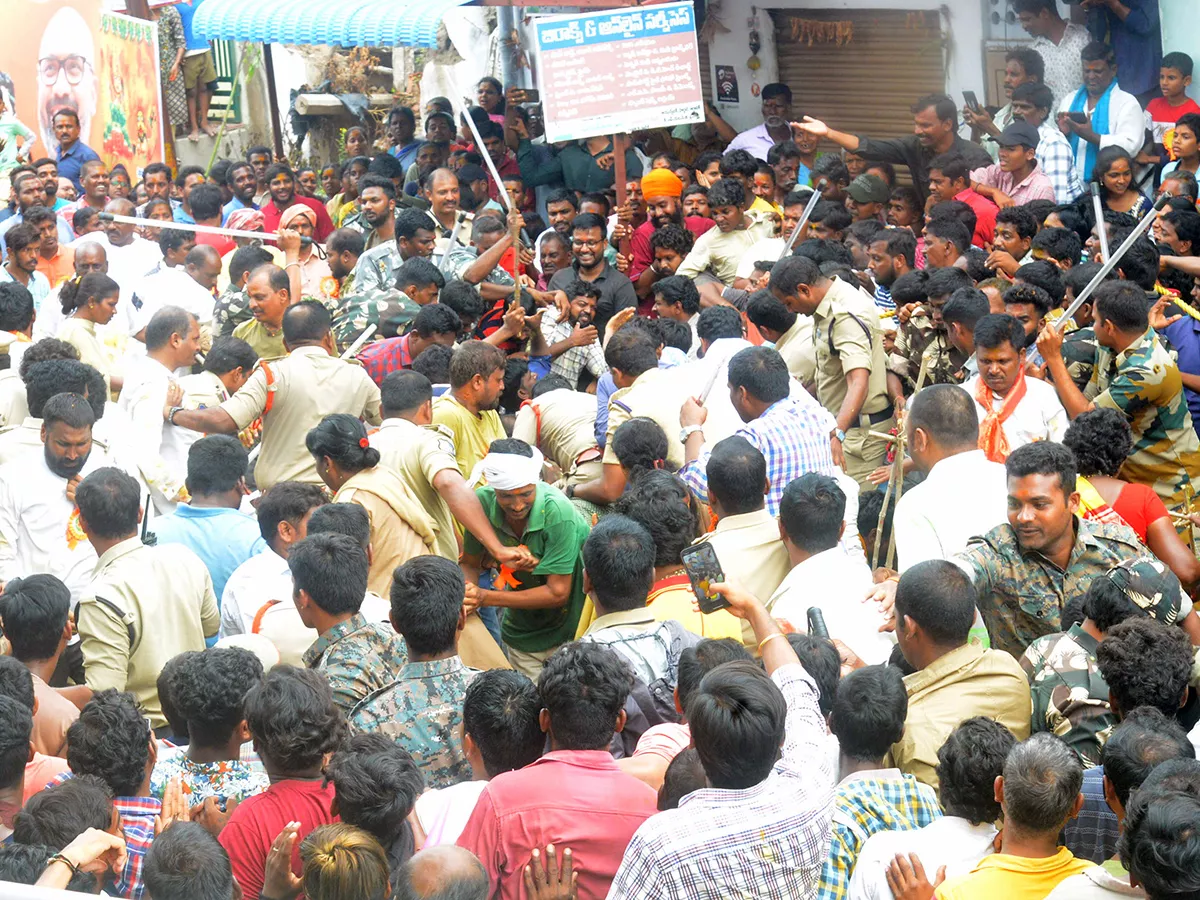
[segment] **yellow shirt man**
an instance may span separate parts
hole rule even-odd
[[[494,410],[484,410],[477,415],[466,408],[449,392],[434,400],[432,415],[434,424],[448,428],[452,432],[456,459],[460,471],[469,482],[475,467],[487,454],[492,441],[506,439],[507,435],[498,413]]]

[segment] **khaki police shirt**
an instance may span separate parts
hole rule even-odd
[[[447,503],[433,486],[433,480],[443,469],[461,473],[455,455],[453,435],[443,426],[422,427],[404,418],[386,418],[378,430],[369,435],[370,444],[381,453],[381,464],[395,471],[405,483],[436,526],[435,554],[457,562],[460,552],[454,519]]]
[[[0,431],[0,464],[8,463],[27,456],[31,453],[41,455],[43,451],[43,442],[41,436],[42,420],[28,415],[20,424],[13,424]]]
[[[597,413],[597,400],[595,394],[567,389],[559,389],[545,393],[522,405],[514,423],[513,436],[539,448],[549,460],[553,461],[565,475],[570,473],[580,455],[589,450],[598,450],[595,435],[595,424]]]
[[[14,426],[20,424],[29,414],[24,383],[20,377],[18,368],[14,366],[0,372],[0,425]]]
[[[343,413],[362,418],[372,424],[380,423],[380,390],[360,366],[331,356],[322,347],[304,346],[293,350],[285,359],[269,362],[275,395],[271,411],[264,414],[269,393],[267,377],[262,366],[257,367],[243,387],[220,407],[232,417],[239,431],[259,417],[263,417],[262,448],[255,471],[255,481],[264,492],[276,483],[293,480],[321,485],[314,461],[304,445],[307,433],[329,414]]]
[[[876,413],[887,407],[886,363],[877,309],[870,298],[853,286],[835,278],[813,315],[813,340],[816,357],[816,383],[818,400],[836,417],[847,395],[846,373],[856,369],[867,369],[869,373],[868,390],[860,414]]]
[[[183,652],[205,650],[205,638],[218,634],[220,615],[209,572],[199,557],[182,545],[145,546],[134,536],[110,548],[98,560],[91,582],[80,598],[77,618],[87,683],[95,691],[111,688],[131,692],[156,728],[166,725],[157,689],[157,679],[167,661]],[[102,598],[123,611],[119,613],[96,598]],[[133,627],[133,641],[131,646],[128,625]]]
[[[813,321],[811,316],[797,315],[794,325],[781,336],[774,346],[787,365],[790,375],[808,386],[815,382],[816,361],[815,350],[812,337]]]
[[[679,439],[680,429],[680,410],[685,399],[674,386],[671,380],[663,370],[655,368],[642,373],[629,387],[614,392],[610,399],[605,448],[603,459],[604,464],[620,464],[613,448],[613,436],[620,425],[634,417],[648,417],[658,423],[665,433],[668,446],[668,460],[673,470],[678,471],[684,465],[684,448]]]

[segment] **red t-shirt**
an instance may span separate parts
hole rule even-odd
[[[298,852],[299,843],[318,826],[339,821],[330,811],[335,794],[333,783],[323,787],[321,779],[311,780],[286,780],[274,783],[264,793],[242,800],[219,835],[219,841],[230,857],[233,872],[246,898],[257,898],[262,890],[266,857],[274,840],[290,821],[301,822],[292,862],[293,871],[298,877],[303,873]]]
[[[1142,542],[1146,541],[1148,526],[1159,519],[1170,515],[1162,501],[1150,487],[1142,484],[1129,483],[1123,486],[1116,500],[1112,505],[1113,510],[1135,531]]]
[[[316,218],[316,224],[314,232],[314,239],[319,243],[324,243],[335,228],[324,204],[314,199],[295,194],[290,205],[301,204],[307,206],[314,211]],[[273,197],[260,208],[264,218],[264,227],[267,232],[277,232],[282,214],[285,210],[278,208]]]
[[[994,239],[996,220],[998,209],[997,205],[971,188],[958,193],[953,199],[967,204],[976,215],[976,225],[974,234],[972,238],[973,245],[982,248],[989,246]]]
[[[196,245],[208,245],[213,246],[221,257],[223,257],[237,246],[234,240],[226,236],[203,233],[196,233]]]
[[[1156,146],[1162,147],[1170,154],[1174,126],[1180,117],[1186,114],[1200,114],[1200,105],[1188,97],[1185,103],[1174,107],[1163,97],[1158,97],[1147,103],[1146,112],[1150,121],[1153,140]],[[1170,158],[1175,158],[1173,153]]]
[[[654,258],[650,243],[650,239],[656,228],[653,222],[648,220],[634,230],[631,240],[632,257],[628,276],[631,281],[636,281],[645,269],[653,263]],[[715,221],[699,216],[685,216],[683,222],[684,226],[696,239],[715,226]]]

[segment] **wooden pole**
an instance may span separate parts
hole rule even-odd
[[[623,207],[628,199],[628,193],[626,188],[627,174],[625,155],[629,140],[627,133],[621,133],[611,136],[614,158],[614,175],[618,208]],[[625,237],[619,243],[619,251],[621,255],[627,258],[631,257],[631,238]]]
[[[281,123],[271,45],[265,41],[262,46],[267,80],[269,109],[273,133],[273,142],[275,155],[278,160],[284,160]]]

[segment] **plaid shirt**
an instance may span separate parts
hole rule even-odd
[[[555,357],[551,365],[551,373],[564,377],[573,388],[577,385],[581,372],[585,368],[597,379],[609,370],[598,338],[589,345],[572,347]],[[541,327],[542,336],[549,347],[571,338],[574,328],[568,317],[559,321],[559,310],[554,307],[547,307],[544,312]]]
[[[764,454],[771,488],[766,496],[766,509],[771,516],[777,515],[783,489],[794,479],[811,471],[833,476],[835,470],[829,437],[835,426],[832,416],[805,391],[800,391],[797,395],[777,402],[764,411],[762,415],[736,432]],[[705,448],[697,459],[686,464],[678,473],[700,498],[707,497],[708,482],[707,465],[711,449]]]
[[[648,819],[632,837],[607,899],[668,900],[726,900],[731,897],[753,897],[759,900],[796,900],[812,896],[828,851],[833,804],[834,770],[826,727],[818,706],[816,685],[800,664],[781,666],[772,676],[787,702],[786,735],[780,759],[765,780],[748,789],[700,789],[683,798],[678,809],[665,811]]]
[[[1039,127],[1040,141],[1036,151],[1036,159],[1041,170],[1049,179],[1054,189],[1055,199],[1058,204],[1069,204],[1086,192],[1075,166],[1075,157],[1070,145],[1051,117]]]
[[[370,344],[359,353],[357,358],[373,382],[380,384],[386,375],[393,371],[410,367],[413,362],[409,347],[409,334],[400,337],[384,339]]]
[[[912,776],[894,769],[859,773],[846,777],[836,788],[830,853],[825,862],[816,896],[818,900],[842,900],[847,894],[852,873],[862,846],[870,836],[882,831],[908,831],[923,827],[943,816],[935,791]]]
[[[144,892],[142,873],[144,858],[155,836],[154,819],[161,811],[160,800],[149,797],[117,797],[114,801],[127,851],[127,860],[120,875],[114,882],[114,888],[119,895],[130,900],[140,900]]]

